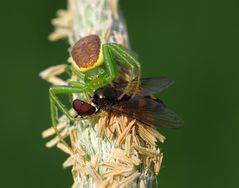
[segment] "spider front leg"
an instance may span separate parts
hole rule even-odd
[[[90,92],[90,88],[88,85],[84,85],[79,83],[78,84],[74,83],[74,84],[70,82],[68,86],[52,86],[49,91],[50,103],[50,108],[52,124],[57,134],[60,138],[62,140],[63,140],[59,134],[57,128],[56,128],[58,116],[57,115],[57,110],[59,109],[63,114],[67,116],[70,121],[74,122],[75,120],[75,118],[70,114],[68,109],[66,107],[60,100],[57,95],[60,94],[68,94],[79,93],[83,93]]]
[[[103,50],[108,51],[110,56],[111,56],[111,59],[117,60],[117,62],[123,65],[128,67],[131,71],[129,83],[128,84],[120,98],[124,96],[132,87],[132,83],[131,82],[136,79],[137,79],[137,81],[134,89],[132,90],[134,91],[132,95],[134,96],[137,92],[140,82],[140,73],[141,67],[138,61],[128,52],[122,47],[120,45],[113,43],[103,44]],[[106,59],[105,60],[105,66],[107,67],[111,66],[112,63]]]

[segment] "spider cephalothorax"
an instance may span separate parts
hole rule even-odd
[[[114,88],[108,86],[100,88],[95,91],[93,96],[93,100],[92,102],[98,106],[101,107],[103,106],[104,107],[108,105],[110,106],[113,105],[117,102],[118,97],[118,93],[117,92]]]

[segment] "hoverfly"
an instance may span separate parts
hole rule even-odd
[[[135,95],[130,95],[130,91],[125,95],[121,99],[120,97],[127,83],[115,83],[114,87],[110,86],[101,87],[94,92],[92,99],[92,104],[76,99],[73,102],[73,107],[79,116],[83,117],[94,114],[102,110],[111,113],[121,115],[125,115],[138,121],[144,124],[151,126],[157,126],[169,128],[178,128],[182,126],[183,120],[175,113],[165,106],[163,101],[151,95],[161,92],[172,84],[172,81],[164,77],[156,77],[154,78],[145,78],[141,79],[140,88],[139,86],[138,90]]]

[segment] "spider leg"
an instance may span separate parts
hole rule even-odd
[[[129,69],[131,69],[130,79],[128,84],[123,93],[120,97],[121,98],[131,90],[133,91],[133,96],[137,93],[140,82],[140,73],[141,67],[139,63],[136,59],[135,57],[134,57],[125,49],[119,45],[114,43],[109,43],[104,45],[103,49],[104,48],[108,49],[111,53],[114,58],[117,57],[117,62],[121,64],[129,67]],[[132,86],[131,82],[136,79],[137,79],[137,83],[135,86],[135,88],[132,88]]]
[[[59,99],[57,96],[57,94],[69,94],[85,92],[86,91],[85,88],[81,88],[69,86],[52,86],[49,91],[50,95],[51,105],[52,103],[54,107],[55,105],[61,112],[67,116],[70,121],[74,121],[74,119],[70,114],[68,110],[65,106]],[[53,122],[55,122],[54,120]]]
[[[69,68],[72,73],[76,75],[77,75],[78,79],[83,80],[84,80],[84,74],[82,73],[78,70],[72,65],[69,65]]]
[[[108,76],[106,80],[107,84],[110,84],[116,77],[116,63],[115,65],[114,60],[112,56],[112,53],[108,45],[109,44],[104,44],[102,49],[103,49],[104,64],[106,68],[106,70],[108,74]]]
[[[69,120],[73,122],[75,121],[75,117],[74,117],[70,114],[68,109],[66,107],[60,100],[57,95],[60,94],[65,94],[82,93],[89,92],[89,86],[81,84],[81,88],[79,84],[78,87],[74,85],[70,85],[73,83],[69,83],[69,85],[65,86],[53,86],[49,89],[50,105],[50,111],[51,115],[52,125],[61,141],[65,143],[62,137],[60,136],[59,131],[58,131],[56,126],[58,122],[58,109],[64,114],[68,117]]]

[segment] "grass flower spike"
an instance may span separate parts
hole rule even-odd
[[[52,137],[46,144],[47,147],[57,146],[60,150],[70,155],[63,164],[64,168],[71,167],[74,182],[72,187],[77,188],[85,187],[94,188],[142,187],[152,188],[157,186],[157,177],[160,171],[163,155],[156,142],[164,142],[165,137],[157,131],[157,127],[177,128],[182,125],[182,121],[176,114],[166,107],[162,101],[152,96],[171,85],[172,81],[164,77],[146,78],[141,78],[141,68],[139,62],[129,50],[127,30],[122,18],[118,13],[118,0],[68,0],[68,8],[57,12],[57,18],[53,19],[52,23],[55,27],[55,31],[49,36],[49,40],[68,39],[70,46],[70,51],[68,63],[51,67],[40,73],[41,77],[52,84],[49,92],[51,109],[52,127],[42,133],[43,138]],[[59,95],[69,95],[71,110],[62,101]],[[68,79],[64,80],[57,76],[63,73],[70,75]]]

